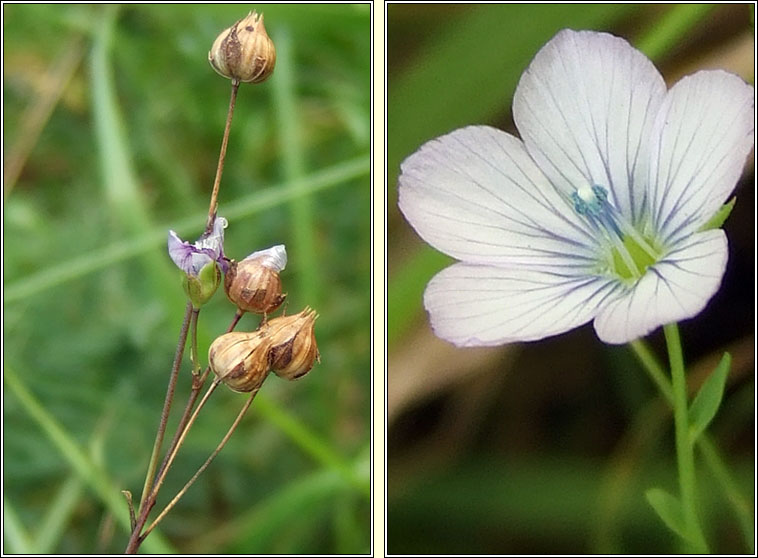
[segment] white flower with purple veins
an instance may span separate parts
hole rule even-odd
[[[496,345],[511,342],[536,340],[561,333],[591,321],[601,341],[622,344],[645,335],[661,325],[696,316],[719,288],[727,261],[727,236],[710,222],[734,189],[754,140],[754,90],[738,77],[723,71],[702,71],[682,79],[668,91],[661,75],[646,57],[623,40],[605,33],[562,30],[539,51],[519,81],[513,104],[514,120],[522,139],[486,126],[468,126],[426,143],[402,163],[399,181],[399,208],[424,241],[460,261],[433,277],[423,297],[435,334],[459,346]]]
[[[224,230],[228,224],[227,220],[221,216],[215,219],[213,230],[209,233],[205,233],[193,244],[181,240],[173,229],[169,231],[168,242],[168,249],[170,257],[177,266],[188,275],[197,276],[208,263],[215,261],[221,266],[222,270],[226,272],[228,264],[223,252]]]

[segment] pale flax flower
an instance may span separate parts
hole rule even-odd
[[[204,233],[194,244],[181,240],[173,229],[169,231],[168,240],[168,250],[170,258],[183,272],[182,281],[183,287],[194,308],[198,309],[208,302],[215,292],[221,280],[221,271],[226,273],[229,267],[229,263],[223,252],[224,230],[228,223],[223,217],[219,217],[214,220],[213,230]]]
[[[198,276],[201,270],[210,263],[215,262],[221,266],[222,270],[226,271],[228,264],[223,252],[224,230],[228,224],[227,220],[221,216],[215,219],[212,231],[205,233],[193,244],[181,240],[175,231],[169,230],[168,247],[169,255],[175,264],[186,274],[190,276]]]
[[[609,343],[624,343],[645,335],[662,325],[697,315],[719,288],[727,261],[727,240],[723,231],[707,224],[732,193],[754,141],[754,90],[741,79],[724,71],[701,71],[680,80],[669,91],[653,63],[624,40],[605,33],[562,30],[540,50],[522,76],[515,93],[512,116],[522,139],[486,126],[469,126],[428,142],[402,163],[399,181],[399,208],[421,237],[435,248],[459,260],[432,278],[423,298],[435,334],[459,346],[496,345],[510,342],[531,341],[562,333],[593,320],[598,338]]]

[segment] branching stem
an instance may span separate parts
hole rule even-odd
[[[188,302],[172,369],[160,421],[142,492],[138,516],[125,551],[128,554],[136,553],[141,543],[150,531],[141,534],[150,512],[155,503],[158,491],[189,428],[210,394],[217,385],[217,381],[211,386],[193,415],[187,419],[209,372],[209,368],[200,376],[200,368],[197,352],[196,331],[198,310],[193,310],[192,304]],[[157,481],[153,482],[170,410],[174,395],[177,378],[186,342],[190,318],[192,318],[193,332],[192,352],[193,372],[192,391],[171,445],[158,472]],[[233,115],[240,82],[234,78],[231,82],[230,100],[210,202],[205,232],[211,233],[217,215],[218,195],[222,176]],[[242,316],[238,310],[229,331],[231,331]]]
[[[152,484],[164,437],[171,406],[173,400],[178,374],[185,348],[189,325],[193,310],[192,304],[188,302],[185,311],[169,379],[167,390],[156,436],[142,492],[139,510],[139,515],[127,546],[126,553],[135,553],[139,545],[138,538],[139,532],[146,521],[149,510],[146,504],[152,488]]]
[[[251,405],[259,389],[255,389],[251,394],[228,431],[215,450],[193,476],[161,512],[155,520],[146,528],[142,536],[143,540],[158,524],[194,483],[197,479],[205,470],[226,444]]]

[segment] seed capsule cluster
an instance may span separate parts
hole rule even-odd
[[[260,387],[270,371],[283,378],[293,380],[301,377],[309,372],[320,357],[315,337],[314,326],[318,314],[308,306],[298,314],[267,319],[267,314],[280,306],[284,300],[279,272],[285,268],[287,261],[286,250],[282,244],[267,249],[255,252],[240,262],[230,261],[224,283],[227,296],[239,309],[264,315],[264,321],[256,331],[248,333],[234,332],[222,335],[213,342],[209,350],[209,363],[215,375],[233,391],[250,392]]]
[[[314,332],[314,324],[318,314],[307,306],[303,311],[296,315],[273,318],[252,333],[234,332],[225,334],[217,338],[212,344],[209,350],[209,363],[215,375],[232,390],[242,392],[250,392],[260,387],[270,371],[285,379],[292,380],[305,376],[320,359]]]

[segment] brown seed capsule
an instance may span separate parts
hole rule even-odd
[[[211,345],[209,351],[209,363],[212,370],[217,377],[232,390],[240,392],[250,392],[260,387],[265,379],[269,371],[268,354],[269,343],[268,336],[260,330],[252,333],[236,332],[229,333],[219,336]]]
[[[285,268],[287,260],[286,251],[284,245],[278,245],[266,250],[255,252],[240,262],[231,261],[224,282],[225,291],[229,300],[243,310],[260,314],[267,314],[277,309],[286,298],[286,294],[282,294],[282,288],[279,272]]]
[[[269,340],[268,361],[270,368],[279,376],[289,380],[293,380],[303,376],[310,371],[316,361],[321,361],[314,333],[314,323],[318,315],[307,306],[301,313],[295,315],[278,317],[270,320],[260,330],[266,332]]]
[[[260,83],[267,79],[273,72],[276,60],[276,53],[275,48],[264,27],[263,14],[259,15],[253,10],[248,15],[221,33],[215,40],[209,53],[209,61],[213,68],[222,76],[243,82]]]

